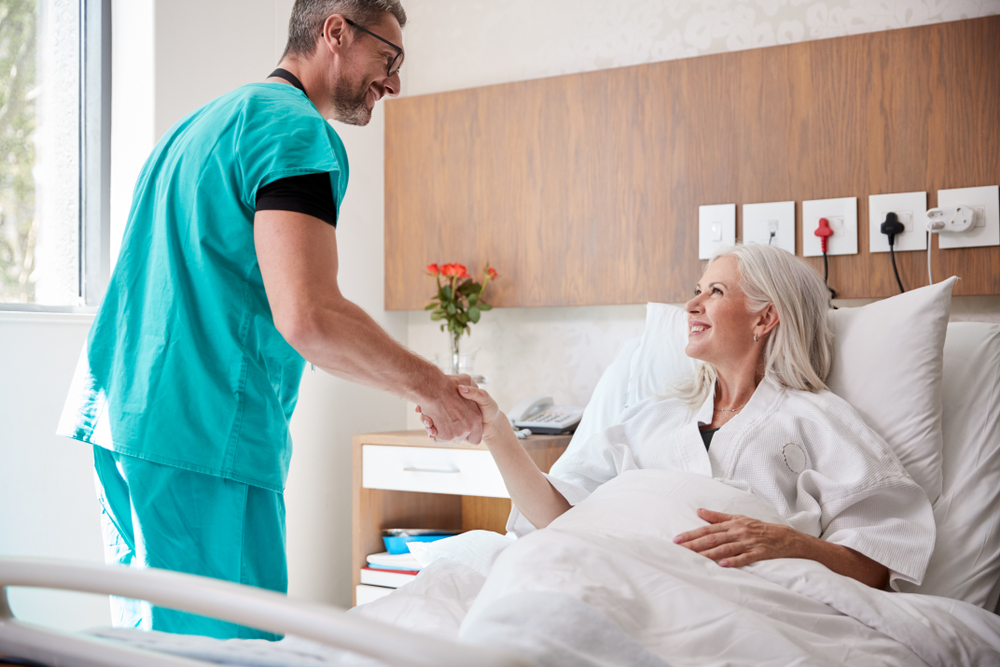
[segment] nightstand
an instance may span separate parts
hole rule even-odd
[[[511,504],[501,477],[486,446],[467,443],[437,443],[430,440],[423,430],[354,435],[353,440],[353,551],[352,562],[354,591],[360,582],[360,570],[366,563],[367,555],[385,551],[381,531],[386,528],[428,528],[470,530],[481,529],[504,533]],[[546,473],[570,443],[571,435],[537,435],[520,441],[541,470]]]

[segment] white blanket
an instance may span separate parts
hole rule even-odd
[[[1000,617],[976,607],[944,598],[877,591],[810,561],[790,559],[763,561],[741,569],[728,569],[671,542],[676,534],[704,524],[694,513],[699,506],[779,523],[776,513],[758,498],[702,476],[658,470],[638,470],[614,478],[547,528],[515,541],[491,534],[473,533],[437,542],[417,555],[431,564],[410,584],[358,610],[362,615],[450,639],[514,650],[544,666],[781,665],[1000,665]],[[141,640],[148,646],[163,640],[159,648],[235,665],[358,664],[354,658],[291,637],[275,644],[197,639],[169,647],[172,637],[150,633]],[[255,658],[241,663],[234,654],[246,648]]]

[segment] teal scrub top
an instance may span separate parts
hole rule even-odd
[[[282,83],[256,83],[242,87],[203,106],[176,124],[159,142],[139,175],[119,258],[87,340],[57,433],[139,458],[281,491],[284,487],[292,450],[289,426],[305,361],[277,332],[264,288],[254,245],[253,223],[257,189],[275,180],[295,175],[328,171],[338,213],[348,182],[348,158],[338,135],[300,89]]]

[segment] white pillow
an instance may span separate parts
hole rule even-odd
[[[953,278],[857,308],[844,308],[830,312],[830,320],[835,336],[834,361],[827,383],[831,390],[849,402],[870,426],[888,442],[914,480],[924,489],[933,504],[941,493],[942,471],[941,391],[943,350],[950,308]]]
[[[684,353],[688,340],[687,314],[684,309],[673,305],[658,303],[647,303],[646,323],[637,352],[633,355],[628,385],[626,408],[652,396],[663,394],[670,385],[689,376],[694,373],[697,362]]]
[[[942,390],[944,406],[942,425],[944,438],[942,494],[933,506],[937,529],[936,545],[921,587],[901,586],[906,591],[949,597],[994,610],[1000,598],[1000,531],[997,526],[1000,513],[1000,324],[959,322],[949,324],[945,343]]]
[[[633,357],[639,346],[641,337],[637,336],[626,341],[622,349],[611,364],[602,374],[583,413],[581,421],[575,431],[570,447],[575,443],[585,442],[590,437],[615,423],[626,406],[627,392]]]

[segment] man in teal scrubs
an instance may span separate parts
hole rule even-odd
[[[458,378],[444,376],[436,367],[398,345],[360,308],[343,297],[338,288],[336,226],[348,180],[348,161],[342,142],[325,118],[365,126],[375,103],[385,94],[398,95],[405,13],[397,0],[296,0],[291,18],[288,45],[279,66],[264,82],[246,85],[209,103],[182,119],[160,140],[138,178],[120,256],[86,343],[58,432],[93,445],[108,563],[183,571],[285,592],[287,588],[283,491],[291,453],[289,426],[306,360],[336,375],[394,393],[421,405],[435,423],[439,439],[480,440],[482,418],[457,393]],[[273,637],[266,633],[132,600],[112,599],[114,624],[226,638]]]

